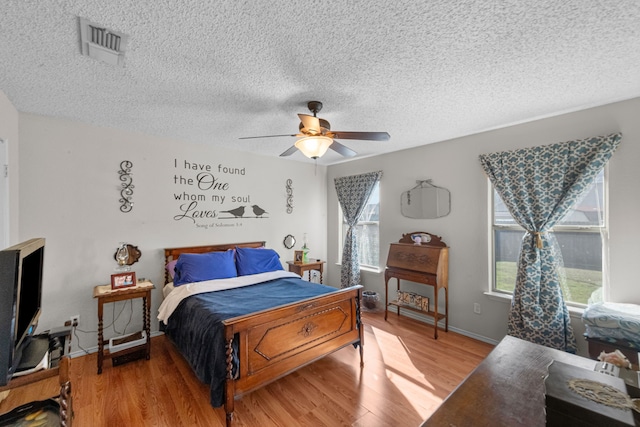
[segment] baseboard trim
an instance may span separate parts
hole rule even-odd
[[[471,338],[493,345],[497,345],[499,341],[477,334],[464,330],[449,325],[448,329],[452,331],[465,336]],[[416,312],[408,310],[401,310],[401,315],[426,323],[433,325],[434,323],[434,319],[430,317],[421,315]]]

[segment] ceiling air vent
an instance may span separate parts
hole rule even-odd
[[[111,65],[122,65],[128,36],[106,28],[100,25],[91,22],[83,18],[79,18],[81,48],[82,54],[107,63]]]

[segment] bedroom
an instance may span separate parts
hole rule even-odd
[[[332,166],[327,170],[296,162],[286,162],[287,171],[271,172],[269,180],[261,173],[263,168],[282,169],[279,161],[244,153],[218,152],[216,158],[246,168],[241,191],[280,215],[261,219],[252,218],[207,229],[198,227],[189,219],[175,220],[177,204],[173,198],[174,157],[205,158],[207,149],[196,145],[181,144],[177,150],[173,141],[17,112],[4,97],[2,124],[20,121],[20,199],[19,234],[24,238],[45,235],[48,243],[44,298],[49,308],[43,312],[41,322],[46,325],[60,323],[77,313],[90,330],[96,316],[96,308],[91,293],[93,286],[107,281],[115,266],[113,255],[119,241],[127,241],[141,248],[142,256],[135,269],[139,276],[161,283],[161,248],[208,243],[212,237],[218,242],[261,239],[280,252],[283,261],[293,259],[293,253],[282,246],[283,237],[290,233],[298,238],[296,249],[300,249],[303,234],[307,233],[311,256],[334,261],[326,265],[325,283],[339,282],[337,227],[337,203],[328,184],[334,177],[376,170],[385,171],[381,183],[381,248],[398,240],[402,233],[422,228],[441,236],[451,246],[450,281],[452,327],[479,338],[497,342],[506,332],[507,302],[495,301],[482,294],[488,290],[487,205],[487,182],[476,156],[485,152],[533,145],[540,141],[551,143],[575,138],[577,126],[583,129],[581,136],[622,131],[624,140],[609,164],[611,300],[630,302],[638,297],[633,288],[634,260],[639,251],[635,243],[639,225],[629,213],[640,209],[640,201],[633,195],[640,178],[635,166],[639,148],[634,142],[640,134],[635,116],[640,106],[640,100],[636,99],[392,154]],[[425,158],[443,159],[432,165],[430,174],[453,193],[451,215],[437,220],[413,220],[400,215],[398,194],[412,187],[415,177],[413,170],[420,170]],[[126,152],[134,162],[134,210],[125,215],[118,210],[118,165],[123,158],[119,152]],[[363,271],[363,284],[367,289],[383,292],[383,279],[380,273]],[[294,214],[285,214],[285,180],[291,178],[294,184]],[[81,346],[88,348],[95,347],[95,335],[81,336]],[[473,313],[473,302],[482,303],[483,313],[479,316]],[[151,307],[156,311],[160,301],[159,292]],[[581,322],[575,318],[576,335],[580,335]],[[157,228],[171,231],[167,235],[155,234]],[[264,201],[257,199],[260,192],[269,195]],[[106,166],[96,168],[96,159]],[[164,179],[165,187],[154,185]],[[62,254],[75,254],[69,259]],[[327,228],[315,225],[328,223]]]
[[[335,202],[308,196],[313,193],[329,194],[326,184],[329,177],[380,169],[385,172],[381,182],[382,210],[381,240],[387,244],[396,241],[402,233],[419,227],[445,237],[451,248],[450,271],[450,329],[495,343],[505,335],[508,302],[494,300],[484,296],[488,283],[486,235],[487,182],[477,162],[477,153],[516,147],[512,140],[521,138],[519,146],[531,145],[543,138],[548,142],[574,138],[576,126],[584,129],[584,135],[621,130],[625,139],[609,164],[611,292],[616,301],[638,302],[633,285],[638,248],[636,243],[640,230],[634,216],[627,213],[640,210],[640,200],[635,195],[640,176],[636,161],[640,156],[640,125],[636,119],[640,106],[640,98],[407,151],[332,167],[327,171],[308,165],[287,162],[287,172],[260,185],[277,188],[272,196],[275,209],[280,205],[282,219],[246,219],[241,227],[219,227],[212,230],[198,229],[192,224],[182,228],[183,232],[158,235],[151,231],[160,228],[179,228],[181,223],[174,224],[173,193],[154,186],[161,176],[171,187],[172,172],[158,171],[157,163],[173,165],[174,151],[185,157],[196,158],[207,155],[202,147],[183,144],[176,151],[170,141],[55,119],[18,113],[3,96],[2,125],[13,122],[13,130],[20,129],[20,236],[45,235],[48,243],[42,324],[44,328],[64,322],[71,314],[80,314],[80,329],[95,330],[96,306],[92,296],[93,286],[107,282],[115,266],[113,255],[118,241],[125,240],[139,246],[143,255],[134,268],[138,275],[161,284],[162,247],[190,245],[194,242],[252,240],[258,237],[280,251],[283,260],[292,259],[293,253],[281,247],[283,237],[290,233],[297,236],[307,233],[312,256],[330,259],[337,258],[337,239],[327,233],[337,233],[336,215],[324,214],[338,211]],[[452,191],[452,212],[445,218],[415,222],[400,215],[396,196],[386,201],[383,194],[398,194],[412,186],[411,168],[420,168],[422,156],[444,159],[433,166],[432,175]],[[127,151],[130,159],[140,159],[135,174],[134,210],[127,215],[118,211],[117,169],[120,159],[119,150]],[[229,152],[225,154],[225,163],[242,165],[249,171],[258,164],[269,165],[269,158]],[[285,214],[285,182],[290,177],[294,182],[295,212],[302,211],[300,217]],[[363,284],[368,289],[382,291],[383,279],[379,273],[363,272]],[[324,283],[337,283],[340,275],[338,267],[328,263]],[[79,334],[82,348],[96,349],[96,334]],[[578,338],[583,329],[578,316],[571,319]],[[157,288],[152,298],[152,310],[157,310],[161,297]],[[482,303],[482,315],[473,314],[473,302]],[[275,221],[275,227],[260,227],[259,221]],[[315,223],[329,223],[327,230],[311,225]],[[47,177],[45,185],[30,176]],[[100,147],[104,141],[111,141],[108,149]],[[95,168],[97,157],[105,167]],[[585,344],[578,340],[583,355]],[[76,355],[81,355],[74,340]],[[158,331],[155,320],[151,330]],[[388,166],[406,165],[395,169]]]
[[[10,242],[42,235],[47,238],[45,308],[40,322],[44,328],[61,323],[79,313],[81,329],[96,330],[96,304],[92,297],[93,286],[107,282],[114,268],[113,253],[119,241],[127,241],[140,247],[143,256],[134,268],[139,276],[161,283],[162,247],[260,239],[279,251],[284,262],[294,256],[280,244],[287,233],[301,239],[307,233],[311,256],[327,260],[325,283],[339,283],[336,192],[331,185],[334,177],[382,169],[384,174],[381,184],[381,248],[398,240],[402,233],[420,229],[442,236],[451,248],[450,271],[451,328],[491,342],[498,342],[506,332],[507,302],[484,296],[489,287],[487,202],[488,184],[476,157],[481,153],[557,142],[620,131],[624,141],[609,163],[610,297],[613,301],[640,302],[634,289],[635,263],[640,253],[637,243],[640,230],[635,214],[640,208],[640,198],[637,193],[640,177],[637,161],[640,157],[639,98],[630,99],[396,152],[328,166],[285,160],[222,148],[212,149],[183,140],[109,128],[65,119],[20,112],[4,92],[0,96],[0,134],[10,145],[9,170],[14,174],[10,182]],[[174,220],[180,212],[174,194],[188,192],[189,183],[180,184],[180,175],[189,180],[186,170],[176,167],[174,162],[194,159],[218,172],[218,165],[246,170],[246,175],[221,174],[233,186],[229,196],[245,198],[269,210],[269,218],[248,218],[218,226],[213,222],[195,224],[190,219]],[[452,192],[451,215],[437,220],[410,220],[400,215],[398,198],[420,178],[431,178]],[[122,160],[133,161],[134,209],[127,214],[119,212],[117,171]],[[382,292],[381,273],[363,272],[364,287]],[[293,181],[295,206],[292,215],[285,212],[287,178]],[[91,349],[96,347],[96,334],[80,334],[80,346]],[[152,298],[152,310],[157,310],[161,292],[157,288]],[[578,337],[581,332],[581,323],[577,317],[572,320]],[[482,315],[472,313],[475,301],[482,305]],[[384,266],[384,249],[380,262]]]

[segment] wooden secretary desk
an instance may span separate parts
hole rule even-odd
[[[444,331],[448,333],[448,247],[439,236],[424,232],[405,233],[398,243],[391,242],[385,272],[385,321],[390,307],[396,307],[397,314],[400,315],[400,308],[420,313],[432,317],[434,321],[434,340],[438,335],[438,323],[444,319]],[[430,301],[426,304],[409,304],[399,298],[395,300],[389,301],[389,281],[392,277],[397,279],[397,291],[401,291],[400,280],[405,280],[433,287],[433,305]],[[438,296],[442,288],[445,296],[444,313],[439,313]],[[422,236],[422,243],[415,243],[411,236]],[[423,298],[419,295],[411,297],[418,299]]]

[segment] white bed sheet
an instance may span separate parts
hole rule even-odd
[[[282,270],[242,276],[226,279],[221,279],[192,283],[174,287],[172,283],[164,286],[163,291],[165,298],[161,304],[158,311],[158,319],[168,325],[168,319],[184,298],[201,293],[210,292],[246,286],[280,278],[289,277],[294,277],[301,278],[298,274]]]

